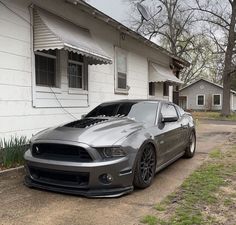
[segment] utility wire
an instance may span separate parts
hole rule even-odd
[[[74,119],[78,120],[78,118],[76,117],[71,113],[63,107],[61,103],[57,97],[55,92],[53,91],[52,87],[49,87],[54,95],[55,97],[55,98],[59,104],[62,110],[63,108],[64,112],[65,112],[69,115]]]

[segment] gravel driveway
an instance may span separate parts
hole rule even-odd
[[[8,178],[0,177],[0,224],[33,225],[71,225],[69,224],[78,225],[122,225],[120,224],[129,225],[139,224],[140,218],[147,214],[151,207],[176,189],[190,173],[202,164],[207,157],[210,150],[226,142],[232,133],[236,131],[236,123],[227,122],[201,121],[197,128],[197,151],[195,157],[189,160],[185,159],[181,159],[176,162],[156,175],[154,182],[150,188],[143,190],[136,191],[129,195],[114,199],[90,199],[47,192],[38,190],[28,189],[22,184],[23,176],[19,174]]]

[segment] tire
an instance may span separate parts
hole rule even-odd
[[[194,131],[193,130],[190,134],[189,138],[189,142],[187,147],[185,151],[184,157],[187,158],[192,158],[194,156],[196,148],[196,135]]]
[[[146,188],[151,185],[152,182],[155,174],[156,166],[156,152],[154,147],[150,144],[147,144],[143,147],[142,147],[138,153],[136,163],[133,183],[136,188],[140,188],[142,189]]]

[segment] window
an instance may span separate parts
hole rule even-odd
[[[145,122],[153,124],[155,123],[156,115],[157,111],[158,103],[154,102],[150,102],[140,101],[142,102],[138,102],[118,103],[110,103],[102,104],[96,107],[96,108],[86,115],[86,117],[109,116],[107,117],[120,116],[126,116],[135,120],[139,122]]]
[[[50,50],[46,51],[39,51],[35,52],[35,57],[36,77],[36,85],[41,86],[45,86],[56,87],[56,80],[57,54],[56,50]]]
[[[169,96],[169,84],[165,82],[163,84],[163,96]]]
[[[153,82],[149,82],[149,94],[150,96],[154,96],[155,94],[155,83]]]
[[[68,52],[68,75],[69,87],[72,88],[84,89],[84,65],[83,56],[73,52]]]
[[[179,118],[178,117],[177,112],[174,106],[170,104],[164,104],[162,107],[161,111],[161,115],[164,117],[170,118],[175,117]]]
[[[205,96],[203,95],[198,95],[197,98],[197,105],[199,106],[203,106],[205,103]]]
[[[116,49],[116,89],[121,90],[127,90],[127,57],[126,52],[120,49]]]
[[[217,94],[213,95],[213,105],[216,106],[220,106],[221,104],[221,95],[220,94]]]

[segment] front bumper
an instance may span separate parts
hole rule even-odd
[[[128,156],[110,161],[97,161],[86,163],[69,162],[50,160],[42,159],[33,157],[29,149],[25,154],[25,162],[26,174],[24,182],[26,186],[36,188],[70,194],[80,195],[88,197],[117,197],[133,191],[133,178],[132,165],[130,165],[130,161]],[[103,174],[108,174],[112,176],[112,180],[109,184],[101,182],[100,176]]]

